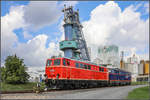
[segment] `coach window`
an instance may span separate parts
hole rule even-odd
[[[112,73],[114,73],[114,70],[112,70]]]
[[[79,66],[79,63],[75,63],[75,65],[78,69]]]
[[[52,64],[52,60],[48,60],[47,62],[47,66],[50,66]]]
[[[109,73],[111,73],[111,70],[108,70]]]
[[[121,74],[122,74],[121,70],[120,73]]]
[[[63,65],[66,66],[66,61],[67,60],[63,59]]]
[[[88,69],[91,69],[91,67],[92,66],[88,65]]]
[[[120,72],[116,71],[117,74]]]
[[[121,75],[124,73],[120,72]]]
[[[56,59],[55,61],[54,59],[54,65],[60,65],[60,59]]]
[[[116,70],[114,70],[115,75],[116,74]]]

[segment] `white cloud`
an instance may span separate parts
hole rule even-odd
[[[79,1],[64,1],[59,5],[64,6],[64,4],[67,6],[74,6],[79,3],[77,2]]]
[[[1,61],[3,63],[7,56],[10,55],[14,54],[16,53],[19,57],[24,59],[25,64],[28,66],[45,66],[45,62],[47,58],[51,57],[53,55],[58,55],[57,51],[58,49],[58,44],[56,43],[50,42],[48,47],[46,49],[47,35],[43,34],[33,37],[30,33],[29,35],[27,28],[25,28],[29,25],[27,24],[25,19],[24,18],[25,13],[23,12],[27,9],[25,8],[29,5],[25,6],[14,6],[10,9],[9,13],[2,17],[1,18],[2,23],[1,21],[2,28],[1,26],[2,31],[1,32],[2,40],[1,44],[2,44],[1,48],[1,52],[2,56]],[[23,29],[23,33],[22,33],[25,39],[32,39],[27,41],[29,42],[24,43],[20,43],[17,36],[16,33],[12,32],[16,29],[18,29],[21,28]],[[53,24],[49,21],[53,21],[52,17],[51,17],[47,24]],[[54,11],[49,13],[51,14],[50,15],[54,14],[55,17]],[[51,7],[53,6],[55,9],[54,5],[51,6],[49,5]],[[49,8],[48,10],[47,14],[49,12]],[[43,14],[47,13],[45,11],[45,13],[41,13]],[[48,4],[50,4],[49,2],[47,5],[48,7]],[[41,8],[39,7],[39,9],[43,9]],[[50,3],[52,4],[54,3]],[[37,8],[36,10],[38,10]],[[45,14],[44,16],[46,16]],[[33,17],[35,17],[34,15]],[[42,19],[41,21],[43,21]],[[43,25],[45,25],[44,23]],[[39,23],[40,25],[40,22]]]
[[[48,36],[44,34],[41,34],[35,37],[31,40],[30,40],[26,43],[19,43],[17,47],[15,48],[14,49],[14,53],[15,51],[17,55],[25,59],[25,64],[27,64],[29,66],[44,66],[47,58],[49,58],[53,55],[58,55],[57,53],[56,44],[52,42],[50,43],[49,44],[48,48],[46,48],[46,44]]]
[[[26,5],[24,9],[25,11],[24,18],[26,23],[28,24],[28,28],[30,28],[34,30],[40,29],[41,28],[47,25],[50,25],[56,23],[54,22],[58,22],[57,21],[61,15],[59,7],[57,4],[57,1],[30,1],[30,2],[27,6]]]
[[[142,60],[149,60],[149,55],[147,54],[138,54],[139,59]]]
[[[144,6],[146,10],[146,13],[150,14],[149,13],[149,2],[147,3],[145,3]]]
[[[88,45],[90,46],[95,45],[93,46],[105,45],[114,44],[120,46],[118,47],[130,48],[134,48],[138,51],[143,51],[149,44],[149,19],[148,19],[145,21],[141,20],[140,18],[141,14],[139,12],[135,12],[134,6],[132,5],[128,7],[123,11],[121,11],[121,9],[118,5],[118,4],[113,1],[110,1],[105,4],[101,4],[94,9],[92,10],[90,19],[87,21],[83,22],[83,32],[84,34]]]
[[[86,39],[89,44],[101,44],[106,43],[106,37],[107,39],[110,33],[111,28],[117,26],[118,22],[119,21],[116,21],[118,18],[121,11],[121,10],[118,6],[117,4],[110,2],[109,2],[105,5],[100,5],[95,8],[91,13],[91,17],[89,21],[83,22],[83,31],[85,34]]]
[[[18,37],[16,35],[13,31],[15,29],[17,29],[21,27],[24,27],[24,21],[22,17],[23,15],[23,7],[25,6],[18,6],[14,7],[11,7],[10,9],[10,13],[6,14],[6,15],[1,17],[1,52],[2,56],[1,60],[2,60],[7,56],[13,52],[12,49],[12,48],[15,44],[16,46],[18,42]]]

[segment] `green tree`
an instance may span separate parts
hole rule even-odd
[[[1,76],[1,80],[2,82],[6,80],[7,75],[6,72],[6,68],[3,67],[5,66],[1,67],[0,68]]]
[[[4,73],[4,70],[6,75],[3,75],[3,79],[2,77],[3,81],[5,81],[7,83],[18,84],[22,83],[26,83],[28,80],[29,76],[27,72],[25,70],[25,65],[23,61],[23,59],[21,59],[15,55],[13,56],[8,56],[5,61],[5,68],[3,70]]]

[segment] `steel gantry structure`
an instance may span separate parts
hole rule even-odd
[[[81,60],[85,60],[90,61],[90,57],[88,51],[86,43],[82,30],[83,27],[80,22],[79,17],[79,10],[75,11],[74,11],[72,6],[70,6],[66,8],[66,5],[64,5],[64,9],[61,11],[64,12],[64,20],[65,24],[63,25],[64,29],[65,36],[65,40],[60,42],[60,48],[63,52],[64,50],[64,56],[70,58]]]

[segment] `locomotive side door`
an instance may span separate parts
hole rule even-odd
[[[67,71],[66,75],[68,80],[69,79],[70,79],[71,68],[70,67],[70,60],[67,59],[66,61],[67,67],[66,71]]]

